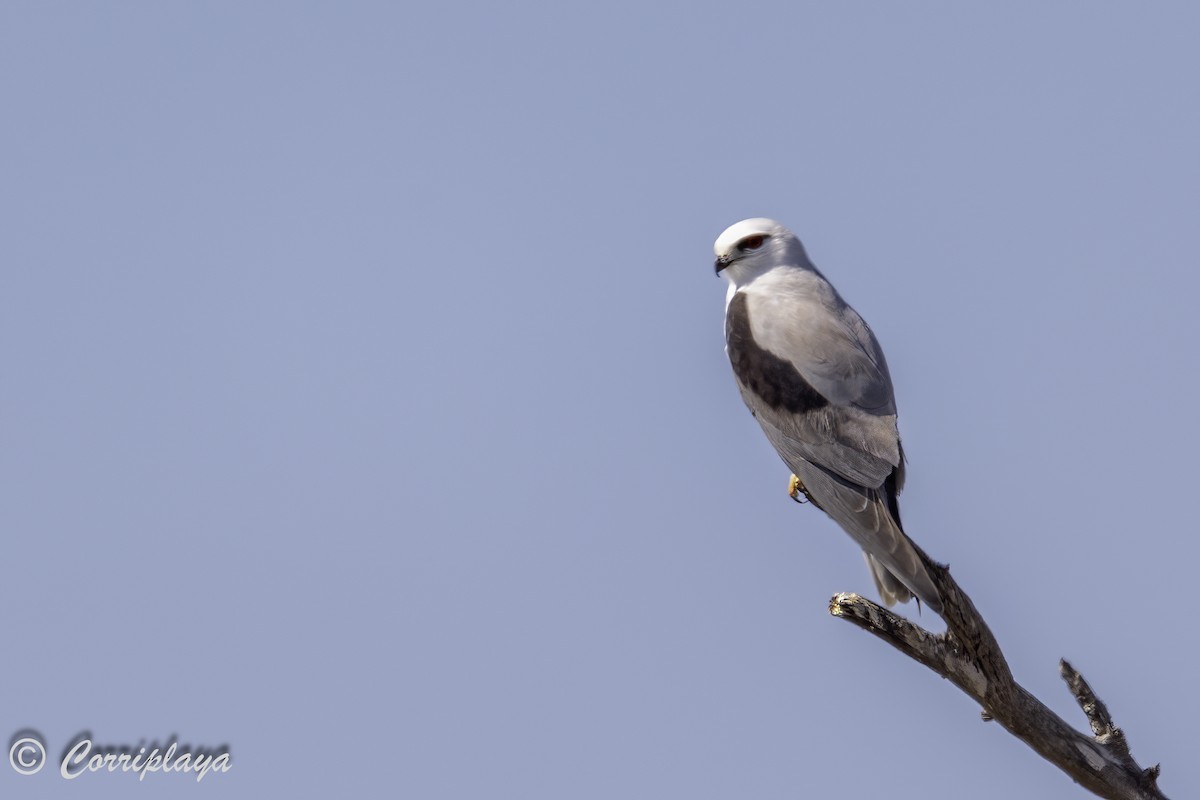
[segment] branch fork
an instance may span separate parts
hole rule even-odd
[[[954,582],[948,567],[935,562],[917,548],[942,600],[947,633],[935,634],[855,593],[834,594],[829,607],[830,613],[863,628],[951,682],[981,705],[984,720],[994,720],[1095,795],[1112,800],[1167,800],[1157,786],[1158,765],[1142,770],[1134,760],[1122,731],[1115,726],[1107,708],[1075,668],[1062,659],[1059,672],[1087,718],[1094,736],[1089,737],[1073,728],[1015,681],[998,642],[966,593]]]

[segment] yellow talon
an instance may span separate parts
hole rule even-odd
[[[788,491],[789,497],[798,503],[802,504],[807,502],[808,494],[807,489],[797,475],[793,474],[790,477]],[[806,499],[802,500],[799,496],[802,492]]]

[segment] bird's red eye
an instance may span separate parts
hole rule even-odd
[[[765,235],[756,235],[743,239],[739,244],[739,248],[744,252],[754,251],[760,248],[764,243],[768,237]]]

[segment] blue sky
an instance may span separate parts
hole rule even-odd
[[[861,556],[828,519],[785,498],[787,473],[740,402],[722,349],[723,282],[712,276],[711,242],[728,224],[751,215],[779,218],[802,237],[812,258],[875,329],[891,364],[910,466],[903,506],[908,532],[956,575],[991,623],[1023,685],[1081,728],[1085,723],[1057,676],[1057,658],[1069,657],[1109,704],[1141,764],[1163,763],[1162,788],[1176,798],[1200,791],[1192,725],[1200,710],[1188,673],[1200,644],[1186,613],[1200,551],[1193,528],[1198,273],[1193,242],[1200,199],[1197,10],[1188,4],[482,4],[132,3],[8,3],[0,11],[0,214],[0,319],[3,588],[9,656],[0,668],[0,735],[35,727],[54,756],[82,729],[115,744],[167,737],[232,748],[233,770],[196,783],[180,775],[147,775],[162,797],[371,794],[431,798],[1090,796],[993,724],[955,688],[824,610],[834,591],[872,591]],[[54,798],[67,791],[52,766],[30,778],[0,768],[0,792]],[[102,774],[77,778],[88,797],[125,797],[136,777]]]

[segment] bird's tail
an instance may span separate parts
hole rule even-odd
[[[885,605],[890,607],[898,603],[907,603],[913,596],[912,592],[885,567],[865,550],[863,554],[874,580],[879,594]]]
[[[939,594],[918,551],[888,510],[881,507],[879,513],[880,526],[873,543],[875,547],[864,553],[882,600],[888,607],[897,602],[906,602],[914,596],[936,613],[940,614],[943,608]],[[879,506],[885,506],[880,498],[874,501]]]
[[[874,580],[885,603],[904,602],[914,596],[936,613],[941,613],[943,607],[939,595],[919,553],[900,525],[893,491],[888,487],[873,489],[854,483],[820,466],[801,461],[794,465],[794,469],[816,504],[840,525],[865,552]]]

